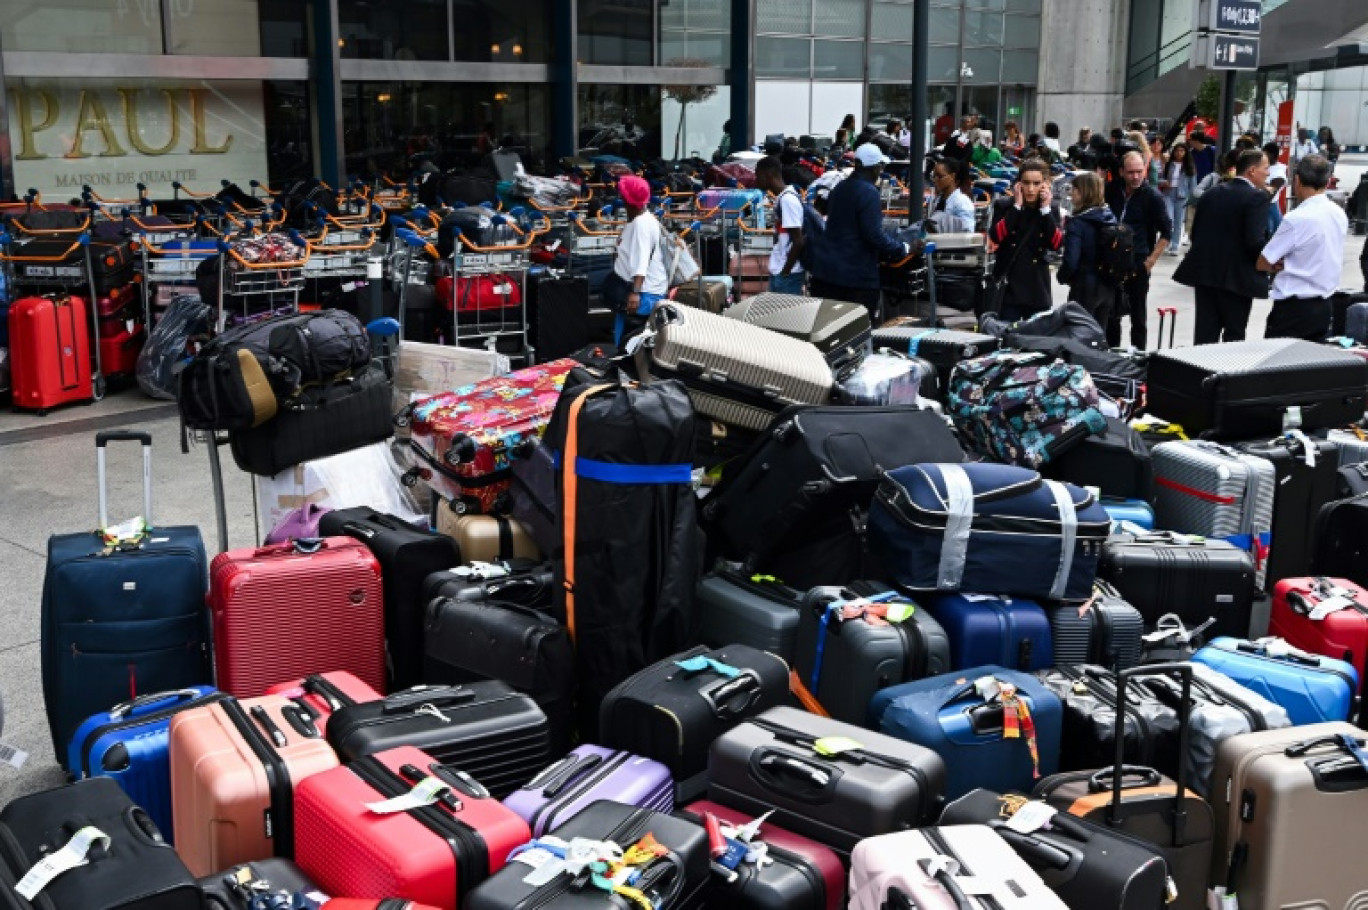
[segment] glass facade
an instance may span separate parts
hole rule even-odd
[[[1133,0],[1131,8],[1126,77],[1126,94],[1133,94],[1179,66],[1186,66],[1190,58],[1194,20],[1194,4],[1189,0]]]
[[[578,62],[593,64],[648,66],[654,63],[656,0],[578,0]]]

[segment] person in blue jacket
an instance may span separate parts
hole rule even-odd
[[[879,262],[881,258],[892,260],[904,258],[910,253],[909,245],[885,232],[882,202],[875,182],[889,160],[873,143],[865,143],[855,150],[855,167],[853,173],[832,190],[827,201],[827,221],[820,255],[811,270],[810,293],[814,296],[859,303],[867,307],[875,324],[879,324],[881,305]]]
[[[1116,217],[1104,200],[1105,181],[1095,173],[1083,172],[1073,178],[1070,189],[1073,214],[1068,220],[1064,232],[1063,258],[1057,273],[1058,282],[1069,287],[1068,299],[1081,304],[1104,328],[1108,325],[1116,289],[1105,285],[1099,273],[1098,258],[1101,226],[1116,223]]]

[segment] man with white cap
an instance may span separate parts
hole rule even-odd
[[[885,232],[883,208],[876,180],[889,160],[873,143],[866,143],[855,149],[855,167],[853,173],[832,190],[827,202],[827,219],[820,256],[811,268],[810,293],[814,296],[860,303],[868,308],[876,325],[880,322],[881,297],[879,271],[879,259],[901,259],[910,253],[909,245]]]

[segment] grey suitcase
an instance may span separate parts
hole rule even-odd
[[[714,741],[708,761],[709,800],[757,816],[773,809],[772,824],[822,843],[845,856],[864,838],[928,824],[938,815],[947,772],[941,757],[927,748],[797,709],[778,707],[743,722]],[[816,751],[820,739],[824,752]]]
[[[765,328],[812,344],[822,351],[838,380],[847,377],[860,365],[870,348],[871,326],[868,310],[861,304],[829,299],[772,293],[763,293],[742,301],[723,312],[727,317]]]
[[[1139,664],[1143,646],[1144,618],[1138,609],[1125,600],[1109,582],[1099,579],[1094,583],[1094,597],[1082,606],[1067,604],[1047,609],[1052,629],[1054,664],[1061,667],[1083,664],[1095,664],[1117,672]]]
[[[823,354],[810,343],[698,309],[667,303],[656,306],[648,320],[654,336],[648,341],[651,375],[681,380],[686,387],[698,413],[722,423],[757,431],[766,430],[780,411],[793,404],[823,404],[830,400],[834,377]]]
[[[951,649],[946,631],[930,612],[915,605],[908,598],[894,595],[887,586],[874,582],[854,582],[847,588],[818,586],[807,593],[800,608],[794,667],[802,684],[834,719],[862,726],[867,725],[871,698],[881,689],[951,672]],[[872,622],[863,620],[864,604],[881,604],[888,613]]]
[[[1260,555],[1270,544],[1276,486],[1276,470],[1269,461],[1216,443],[1203,441],[1177,441],[1158,444],[1151,452],[1155,475],[1155,526],[1168,531],[1226,540],[1255,554],[1257,586],[1264,586],[1265,565]]]
[[[1345,467],[1350,465],[1368,463],[1368,434],[1360,435],[1361,431],[1356,431],[1352,429],[1333,429],[1325,432],[1324,437],[1338,446],[1339,457],[1338,462],[1340,467]]]
[[[1368,303],[1355,303],[1348,307],[1345,318],[1345,335],[1361,343],[1368,343]]]
[[[703,577],[696,589],[695,598],[700,618],[699,640],[717,649],[739,644],[775,654],[792,667],[799,623],[799,610],[803,597],[801,593],[780,583],[772,577],[723,569]]]

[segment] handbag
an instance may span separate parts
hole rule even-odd
[[[319,523],[323,515],[333,510],[315,503],[308,503],[303,506],[292,510],[285,515],[277,525],[273,527],[264,540],[266,546],[289,542],[298,539],[310,539],[319,537]]]

